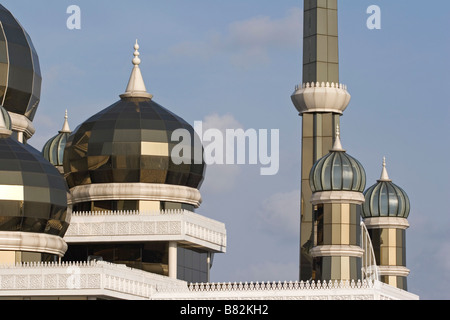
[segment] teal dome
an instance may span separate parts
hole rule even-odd
[[[4,107],[0,105],[0,137],[8,137],[11,135],[12,131],[12,124],[11,119],[9,114]]]
[[[337,131],[336,140],[333,149],[325,156],[317,161],[314,165],[310,173],[310,184],[312,192],[335,191],[339,191],[364,192],[366,184],[366,174],[364,169],[360,162],[348,154],[343,150],[341,145],[339,131]]]
[[[67,113],[66,111],[65,121],[62,130],[58,134],[47,141],[42,150],[42,153],[45,159],[55,166],[63,166],[64,155],[64,151],[68,140],[70,135],[71,135],[71,131],[68,124],[67,117]]]
[[[385,217],[389,217],[408,218],[410,211],[410,201],[408,196],[405,191],[390,180],[387,174],[384,162],[382,178],[378,182],[365,191],[365,202],[362,208],[362,218]]]

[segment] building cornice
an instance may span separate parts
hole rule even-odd
[[[311,249],[310,253],[312,257],[335,256],[343,257],[344,256],[356,257],[358,258],[362,257],[364,253],[363,249],[357,246],[347,245],[324,245],[322,246],[317,246]]]
[[[197,208],[202,204],[202,198],[198,189],[183,186],[164,184],[130,183],[108,183],[106,184],[94,184],[78,186],[71,189],[72,198],[69,201],[69,205],[85,202],[96,201],[119,200],[135,200],[158,201],[164,201],[188,204],[192,205]]]
[[[379,271],[381,276],[395,276],[406,277],[410,274],[410,270],[407,268],[403,266],[379,266]]]
[[[189,243],[198,246],[204,247],[216,252],[226,252],[227,238],[225,225],[217,221],[186,210],[167,210],[169,211],[145,212],[92,212],[78,213],[76,212],[72,214],[70,226],[64,238],[69,245],[77,243],[122,242],[173,241]]]
[[[33,124],[28,118],[23,115],[18,114],[10,112],[9,113],[11,120],[12,129],[13,131],[22,132],[24,133],[26,138],[29,139],[34,135],[36,130]]]
[[[408,229],[410,225],[409,226],[408,220],[404,218],[394,217],[371,217],[373,218],[368,218],[364,219],[365,226],[369,229]]]
[[[63,257],[68,247],[65,241],[61,237],[52,235],[35,233],[0,231],[0,251],[25,251],[52,254]]]
[[[163,276],[101,261],[94,261],[87,263],[43,263],[0,266],[0,297],[66,297],[71,298],[75,297],[132,300],[256,300],[264,301],[271,300],[419,300],[418,296],[408,292],[377,281],[352,281],[316,282],[302,281],[276,282],[214,283],[188,284],[184,281],[173,279]]]
[[[351,191],[323,191],[321,192],[316,192],[312,195],[311,200],[312,205],[322,204],[357,204],[359,205],[365,202],[365,199],[363,193]]]

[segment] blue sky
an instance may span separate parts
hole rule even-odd
[[[38,131],[29,143],[38,149],[61,128],[67,108],[72,129],[92,115],[114,103],[125,90],[130,73],[134,40],[139,39],[142,63],[141,68],[148,90],[157,102],[192,123],[202,120],[212,128],[280,129],[280,172],[274,176],[259,176],[259,166],[211,166],[201,190],[204,202],[198,213],[226,223],[228,234],[228,253],[215,256],[211,281],[286,281],[298,279],[300,154],[301,120],[289,99],[296,84],[301,83],[303,0],[228,0],[112,1],[8,0],[1,3],[15,15],[30,34],[40,58],[43,80],[41,103],[34,123]],[[425,5],[417,0],[339,0],[340,64],[341,80],[347,87],[353,98],[340,123],[343,147],[365,166],[369,187],[379,178],[383,156],[387,157],[389,176],[407,192],[411,199],[410,227],[407,231],[407,267],[411,270],[408,289],[426,299],[449,299],[450,239],[448,234],[450,201],[448,149],[450,66],[450,1],[432,0]],[[367,8],[374,4],[381,7],[382,30],[369,30],[366,26]],[[81,30],[68,30],[66,8],[73,3],[81,7]]]

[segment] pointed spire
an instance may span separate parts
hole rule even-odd
[[[66,109],[65,114],[65,119],[64,124],[62,128],[59,132],[60,133],[72,133],[72,132],[69,125],[68,120],[68,112]]]
[[[139,50],[138,40],[137,39],[134,47],[135,51],[134,53],[134,57],[132,61],[134,67],[131,74],[128,85],[124,94],[120,95],[121,98],[133,97],[146,98],[152,98],[153,96],[147,92],[145,84],[139,66],[141,62]]]
[[[386,157],[383,157],[383,167],[380,179],[377,181],[390,181],[388,182],[392,181],[389,177],[386,167]]]
[[[336,127],[336,138],[332,149],[330,150],[333,151],[341,151],[345,152],[345,151],[342,146],[340,138],[340,128],[338,124]]]

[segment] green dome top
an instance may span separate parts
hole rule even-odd
[[[47,141],[43,148],[42,153],[45,159],[55,166],[63,166],[64,150],[68,139],[71,133],[68,123],[67,111],[66,110],[65,121],[62,130],[58,134]]]
[[[310,184],[312,192],[335,191],[345,191],[364,192],[366,184],[366,174],[364,169],[360,162],[346,153],[342,148],[340,141],[339,131],[334,146],[330,153],[317,161],[311,170],[310,175]]]
[[[365,197],[365,202],[362,208],[362,218],[383,217],[391,217],[408,218],[410,211],[410,201],[408,196],[404,190],[395,184],[389,178],[385,166],[385,160],[383,163],[383,170],[382,175],[375,185],[372,186],[364,193]]]

